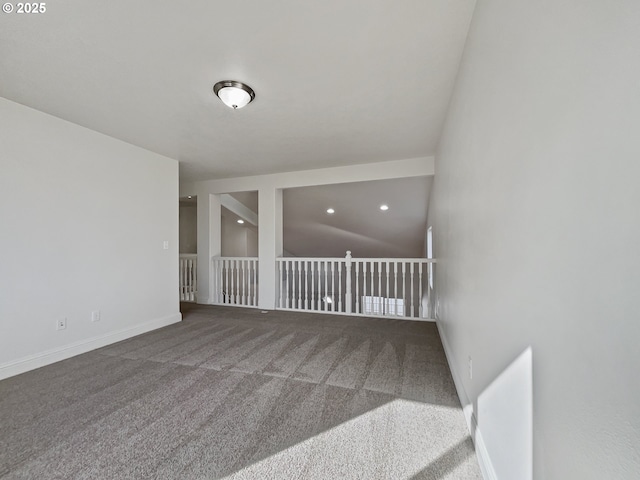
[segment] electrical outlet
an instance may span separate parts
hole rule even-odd
[[[163,242],[163,249],[168,250],[169,248],[169,242],[170,241],[166,240],[164,241]]]
[[[58,330],[62,330],[66,329],[67,325],[67,319],[65,318],[61,318],[63,319],[58,319],[56,322],[56,329]]]
[[[472,379],[473,377],[473,367],[472,358],[470,355],[468,358],[468,369],[469,379]]]
[[[91,317],[91,321],[93,322],[97,322],[100,321],[100,311],[92,311]]]

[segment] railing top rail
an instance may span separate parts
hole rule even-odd
[[[353,257],[351,262],[374,261],[403,262],[407,263],[411,262],[416,263],[437,263],[437,259],[421,258],[359,258]]]
[[[213,255],[212,260],[258,260],[258,257],[236,257],[218,256],[214,256]]]
[[[180,253],[179,256],[181,258],[197,258],[197,254],[188,254]]]
[[[277,257],[276,260],[279,261],[340,261],[345,262],[347,258],[343,257]]]
[[[376,262],[398,262],[411,263],[409,262],[418,263],[437,263],[437,259],[421,258],[385,258],[379,257],[357,258],[355,257],[350,259],[352,263],[355,262],[371,261]],[[348,259],[344,257],[279,257],[275,259],[280,262],[285,261],[323,261],[346,262]]]

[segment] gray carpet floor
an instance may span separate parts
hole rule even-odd
[[[182,322],[0,382],[0,479],[13,479],[481,479],[478,464],[435,325],[431,323],[286,312],[263,313],[253,309],[184,305]]]

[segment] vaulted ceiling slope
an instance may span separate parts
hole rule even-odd
[[[179,160],[181,177],[184,181],[290,171],[433,155],[457,71],[475,0],[325,0],[320,2],[239,0],[235,1],[192,0],[188,2],[126,1],[91,2],[70,0],[47,3],[46,13],[0,15],[0,96]],[[213,84],[225,78],[247,82],[256,92],[256,101],[236,112],[224,106],[212,93]]]
[[[283,193],[283,240],[285,250],[291,255],[298,257],[344,257],[347,251],[351,251],[353,257],[424,257],[428,201],[432,177],[406,178],[287,189]],[[388,211],[379,210],[380,205],[388,205]],[[333,208],[334,214],[327,214],[327,208]]]

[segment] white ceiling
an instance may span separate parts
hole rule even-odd
[[[324,0],[319,2],[238,0],[234,1],[195,0],[184,2],[110,0],[103,2],[70,1],[48,2],[46,14],[0,14],[0,95],[4,97],[179,160],[182,181],[288,171],[417,157],[434,154],[457,69],[475,0]],[[240,111],[229,110],[211,93],[214,82],[227,79],[244,81],[256,90],[256,100]]]

